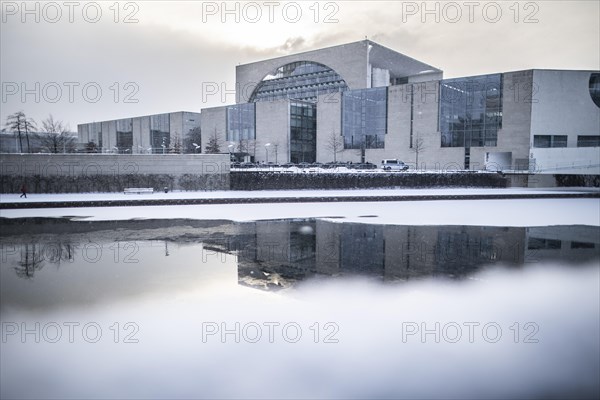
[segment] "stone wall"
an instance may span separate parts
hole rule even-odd
[[[163,190],[165,186],[170,190],[229,190],[229,163],[227,154],[210,155],[206,154],[134,155],[92,154],[81,155],[73,154],[1,154],[0,159],[0,193],[17,193],[24,182],[29,191],[35,193],[102,192],[116,192],[128,187],[151,187],[157,190]]]

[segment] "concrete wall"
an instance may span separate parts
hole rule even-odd
[[[349,161],[348,156],[343,153],[343,142],[341,120],[341,116],[342,106],[341,108],[342,97],[340,93],[334,93],[336,94],[319,96],[317,104],[317,141],[316,145],[317,155],[317,161],[325,163],[334,161],[334,155],[330,145],[331,135],[335,134],[341,144],[339,151],[336,155],[336,161]]]
[[[203,109],[201,114],[202,116],[201,121],[202,143],[200,143],[203,152],[210,137],[216,134],[219,141],[223,144],[221,148],[222,152],[229,152],[227,147],[229,143],[226,140],[226,106],[218,107]]]
[[[403,85],[389,88],[388,99],[388,134],[386,138],[386,148],[382,150],[368,150],[366,154],[381,153],[379,159],[370,162],[380,163],[383,158],[398,158],[410,165],[411,169],[423,169],[436,170],[459,169],[464,157],[464,150],[459,148],[441,148],[441,136],[438,129],[439,109],[439,81],[431,81],[417,84]],[[412,98],[412,148],[410,138],[411,126],[411,96]],[[418,166],[417,163],[417,145],[421,140],[421,148],[418,152]]]
[[[539,173],[550,174],[600,174],[600,148],[596,147],[588,147],[584,148],[535,148],[531,149],[532,161],[532,169]]]
[[[348,86],[352,89],[365,88],[371,86],[367,79],[367,53],[368,45],[366,41],[353,43],[300,53],[242,65],[236,67],[236,103],[243,103],[248,102],[249,98],[245,98],[244,94],[250,96],[257,84],[261,82],[266,75],[272,72],[277,68],[292,62],[301,61],[309,61],[319,63],[328,66],[342,76]]]
[[[327,66],[335,71],[343,78],[350,89],[362,89],[372,87],[372,69],[386,70],[391,77],[411,77],[411,81],[420,81],[424,79],[438,79],[443,75],[441,70],[368,40],[361,41],[285,56],[242,65],[236,67],[236,103],[242,103],[247,102],[257,84],[261,82],[264,77],[279,67],[297,61],[309,61],[319,63]],[[388,87],[389,81],[380,85]]]
[[[530,145],[529,141],[531,122],[532,88],[533,70],[503,73],[502,126],[498,133],[497,147],[471,147],[471,169],[485,169],[487,164],[498,158],[494,153],[510,153],[510,162],[501,166],[501,169],[511,169],[528,170]],[[492,153],[491,158],[486,158],[487,152]],[[503,154],[500,158],[504,159],[509,155]],[[497,167],[489,165],[490,169]]]
[[[417,84],[390,86],[388,90],[388,123],[384,149],[366,149],[365,156],[365,161],[379,165],[383,159],[399,159],[410,165],[411,169],[417,168],[415,147],[418,140],[422,139],[422,148],[419,152],[419,168],[434,170],[461,169],[464,163],[464,148],[441,148],[441,141],[438,129],[439,97],[439,81],[431,81]],[[327,147],[327,142],[332,131],[342,133],[341,95],[337,95],[327,101],[319,97],[317,128],[317,161],[322,162],[332,161],[333,157],[332,152]],[[338,161],[360,162],[360,150],[348,149],[341,152],[336,156]],[[411,106],[413,110],[412,117],[413,147],[411,148],[410,134],[411,130]]]
[[[260,162],[267,161],[267,151],[268,153],[268,161],[283,163],[289,162],[290,158],[290,150],[289,146],[290,140],[289,113],[289,103],[286,99],[281,101],[265,102],[260,102],[256,103],[256,128],[255,155],[255,160]],[[270,143],[269,147],[265,148],[265,145]]]
[[[87,191],[120,191],[127,187],[135,187],[146,183],[145,187],[154,187],[151,183],[162,182],[169,182],[164,185],[174,189],[186,189],[198,184],[199,188],[229,190],[229,164],[228,155],[191,154],[187,155],[123,155],[101,154],[3,154],[0,159],[0,166],[3,192],[16,192],[18,188],[12,187],[23,181],[28,182],[29,190],[34,192],[36,185],[44,192],[55,192],[58,186],[63,187],[63,180]],[[98,187],[94,190],[96,181],[108,185],[106,188]],[[205,185],[209,180],[211,188]]]
[[[600,108],[593,103],[589,90],[589,81],[592,71],[533,70],[533,77],[534,90],[533,97],[531,123],[531,143],[534,135],[568,135],[567,147],[577,147],[577,135],[600,135]]]

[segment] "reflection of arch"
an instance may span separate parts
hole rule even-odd
[[[600,108],[600,73],[592,73],[589,80],[589,87],[590,95],[593,101],[596,105],[596,106]]]
[[[322,64],[310,61],[299,61],[286,64],[277,68],[273,71],[265,76],[262,80],[256,87],[250,97],[249,102],[283,99],[295,99],[309,101],[316,101],[318,95],[345,91],[348,87],[343,78],[336,72],[332,69]]]

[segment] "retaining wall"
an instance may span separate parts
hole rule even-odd
[[[136,155],[96,154],[0,154],[0,193],[18,193],[24,182],[29,192],[38,193],[110,192],[120,191],[128,187],[151,187],[158,191],[166,187],[170,190],[228,190],[230,185],[229,180],[229,156],[225,154],[221,155],[202,154]]]

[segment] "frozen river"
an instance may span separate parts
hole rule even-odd
[[[381,203],[305,205],[203,206],[129,207],[105,209],[18,210],[2,212],[0,291],[0,319],[2,323],[1,398],[552,398],[569,397],[592,398],[599,396],[600,232],[596,199],[540,200]]]

